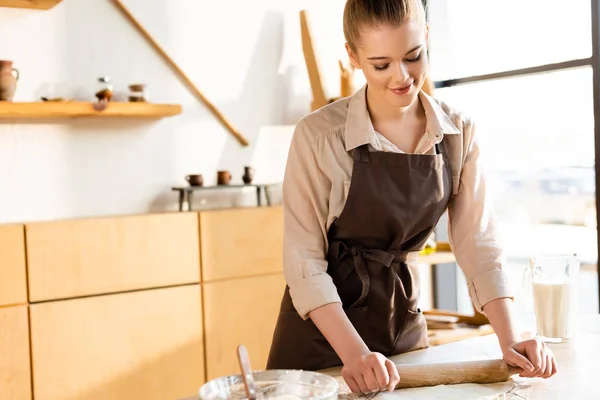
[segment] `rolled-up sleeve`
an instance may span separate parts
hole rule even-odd
[[[480,158],[480,150],[472,123],[468,123],[465,129],[470,129],[470,142],[467,147],[467,153],[461,173],[459,191],[451,202],[448,212],[449,220],[449,241],[459,266],[462,270],[466,277],[471,299],[476,309],[480,312],[487,303],[495,299],[508,297],[512,299],[513,295],[507,276],[503,268],[506,264],[506,258],[501,244],[499,240],[499,232],[492,205],[488,195],[482,164]]]
[[[289,150],[283,185],[283,201],[284,217],[283,250],[284,274],[296,310],[303,319],[307,319],[309,312],[324,305],[341,301],[336,288],[327,270],[326,252],[327,246],[327,230],[328,206],[331,183],[323,171],[321,163],[324,141],[314,134],[303,119],[296,127]]]

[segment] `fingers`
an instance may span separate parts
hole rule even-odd
[[[353,393],[361,395],[369,392],[364,381],[362,374],[356,374],[352,372],[350,368],[344,367],[342,369],[342,375],[345,381],[349,388]]]
[[[390,380],[388,369],[386,366],[387,359],[381,357],[381,359],[375,358],[374,362],[372,367],[374,372],[376,383],[375,381],[376,386],[374,389],[368,386],[375,391],[384,390],[388,387],[389,383],[389,378]]]
[[[380,353],[369,353],[371,354],[362,355],[348,362],[342,367],[342,375],[348,386],[353,393],[360,394],[366,394],[379,392],[388,389],[386,390],[394,391],[400,380],[399,374],[395,364]]]
[[[379,391],[379,385],[375,372],[372,370],[374,369],[370,369],[365,372],[363,376],[367,389],[368,390],[363,393],[370,393],[374,392]]]
[[[554,372],[553,371],[553,358],[551,353],[546,353],[545,356],[545,368],[541,375],[544,378],[548,378],[552,376]]]
[[[542,377],[545,372],[546,368],[547,355],[546,351],[542,348],[539,352],[540,363],[539,368],[536,372],[536,376],[540,377],[541,375]]]
[[[548,378],[555,374],[556,365],[556,361],[554,356],[552,352],[544,342],[537,341],[537,345],[540,347],[539,356],[541,360],[539,370],[534,371],[533,377],[537,377]]]
[[[363,375],[360,374],[354,377],[354,378],[358,385],[361,394],[365,394],[370,393],[370,389],[368,387],[366,383]]]
[[[552,359],[553,373],[552,375],[556,374],[558,371],[556,359],[553,355]]]
[[[523,369],[524,371],[520,373],[520,376],[528,378],[535,378],[537,377],[548,378],[554,375],[557,370],[557,364],[552,352],[545,343],[538,340],[528,340],[519,344],[505,355],[506,361]],[[523,361],[525,355],[529,362]],[[528,369],[528,366],[533,367]]]
[[[543,371],[542,368],[545,362],[545,357],[543,357],[544,348],[542,347],[544,346],[542,342],[535,340],[527,344],[525,350],[527,357],[533,366],[533,370],[530,375],[534,377],[539,375],[540,371]]]
[[[400,377],[396,366],[391,360],[387,359],[386,358],[385,365],[386,367],[390,378],[389,380],[389,384],[387,388],[388,391],[394,391],[400,380]]]
[[[549,378],[557,373],[557,363],[553,353],[546,345],[545,348],[544,356],[546,360],[545,370],[542,372],[541,376],[544,378]]]
[[[512,348],[505,356],[505,360],[510,364],[518,367],[523,370],[519,375],[525,377],[529,374],[534,370],[534,368],[530,361],[524,356],[519,353]]]
[[[344,376],[344,379],[349,388],[352,392],[357,394],[361,394],[362,392],[358,384],[354,378],[350,376]]]

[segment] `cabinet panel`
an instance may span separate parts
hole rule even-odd
[[[47,400],[164,399],[177,399],[196,393],[204,381],[204,358],[200,286],[195,285],[42,303],[31,306],[31,326],[34,393],[36,398]]]
[[[206,352],[207,362],[207,379],[211,379],[221,376],[239,373],[239,365],[237,360],[236,351],[238,345],[243,344],[247,347],[254,369],[265,369],[273,333],[285,287],[285,281],[282,274],[271,275],[231,280],[204,284]]]
[[[24,229],[23,225],[0,225],[0,306],[5,305],[10,305],[23,304],[27,303],[27,297],[25,252]]]
[[[279,206],[242,209],[209,211],[200,213],[201,254],[202,258],[202,278],[204,282],[282,272],[283,220],[283,209]]]
[[[27,306],[12,307],[0,308],[0,399],[7,400],[24,400],[31,399],[31,377],[30,358],[28,313]]]
[[[30,301],[37,301],[69,298],[88,295],[198,282],[200,274],[199,259],[198,223],[196,213],[175,213],[171,214],[155,214],[109,218],[70,220],[30,224],[26,226],[30,289]]]

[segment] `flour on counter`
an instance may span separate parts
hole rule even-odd
[[[521,400],[524,398],[518,395],[518,384],[513,381],[491,384],[474,384],[444,385],[429,387],[402,389],[391,392],[384,392],[362,396],[352,393],[343,378],[339,377],[338,380],[340,386],[338,399],[343,400],[436,400],[442,399],[449,400],[482,400],[517,399]]]

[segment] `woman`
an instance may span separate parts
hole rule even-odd
[[[344,11],[344,30],[348,55],[355,68],[363,70],[367,84],[354,95],[331,104],[303,118],[297,125],[290,148],[284,183],[284,271],[287,283],[275,332],[267,368],[321,369],[343,364],[342,375],[353,392],[364,393],[394,388],[401,378],[388,356],[427,347],[426,322],[418,307],[419,283],[415,269],[410,268],[443,213],[448,209],[450,241],[458,262],[466,276],[473,305],[488,317],[498,337],[506,362],[522,369],[521,376],[550,378],[556,371],[556,362],[550,350],[539,340],[521,341],[515,326],[512,309],[513,298],[503,271],[504,256],[496,238],[497,229],[486,194],[473,122],[443,103],[429,97],[422,89],[428,70],[428,29],[421,0],[348,0]]]

